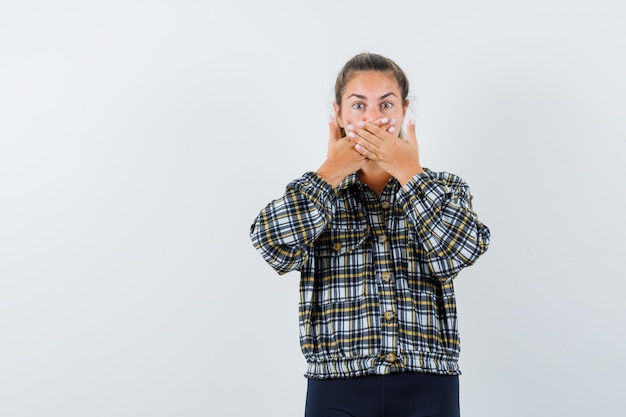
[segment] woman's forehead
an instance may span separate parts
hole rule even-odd
[[[392,93],[399,97],[400,93],[398,84],[392,73],[384,72],[369,71],[365,72],[358,72],[353,75],[347,83],[344,92],[344,99],[355,95],[359,97],[364,96],[368,98],[380,98],[385,95]]]

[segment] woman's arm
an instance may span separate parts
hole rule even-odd
[[[329,136],[327,158],[316,173],[309,172],[289,184],[283,197],[270,203],[261,212],[251,227],[250,235],[254,246],[274,269],[281,274],[294,270],[299,270],[305,261],[308,254],[308,247],[323,231],[331,220],[335,209],[336,193],[335,189],[346,176],[362,167],[368,161],[356,151],[352,142],[342,136],[336,119],[332,118],[329,121]]]
[[[416,231],[421,246],[426,256],[424,260],[432,274],[439,279],[444,281],[454,277],[463,268],[471,265],[487,250],[490,239],[490,230],[479,221],[471,205],[472,196],[466,183],[460,178],[448,173],[435,173],[427,169],[423,174],[416,175],[406,184],[398,194],[399,201],[403,206],[410,224]]]
[[[308,253],[308,247],[324,230],[332,218],[335,206],[336,192],[330,184],[315,173],[309,172],[302,177],[293,181],[288,185],[282,198],[272,201],[259,214],[250,229],[250,236],[253,244],[269,265],[280,274],[295,270],[299,270],[306,260]]]

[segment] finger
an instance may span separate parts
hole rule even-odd
[[[411,143],[415,143],[417,142],[416,133],[416,123],[414,118],[410,118],[408,125],[407,138],[407,142]]]
[[[336,118],[330,116],[329,121],[330,141],[335,141],[341,138],[341,131],[337,122]]]
[[[378,126],[378,125],[374,123],[370,123],[360,122],[357,126],[364,131],[370,133],[368,134],[373,135],[379,140],[384,140],[388,139],[387,134],[389,134],[387,127]],[[362,136],[366,136],[360,132],[358,133]],[[389,122],[387,119],[387,123]]]
[[[383,118],[376,119],[372,121],[370,121],[368,122],[379,127],[381,127],[392,122],[392,121],[395,122],[395,119],[390,119],[386,117],[381,117]]]
[[[376,146],[376,142],[380,141],[380,138],[370,132],[364,128],[359,126],[364,126],[364,122],[361,122],[356,125],[358,126],[351,125],[346,126],[347,135],[346,136],[355,142],[355,143],[360,140],[370,144]]]
[[[355,129],[353,125],[349,124],[350,125],[347,125],[345,129],[346,131],[346,136],[351,139],[355,139],[357,136],[355,132],[354,134],[354,129]]]
[[[365,128],[369,126],[374,126],[379,128],[383,128],[383,126],[388,125],[392,125],[395,123],[395,119],[382,118],[371,121],[361,121],[357,123],[357,126],[361,128]]]
[[[383,151],[383,148],[379,145],[381,145],[381,141],[375,136],[371,135],[366,132],[368,137],[357,136],[354,140],[355,148],[360,153],[365,156],[369,159],[373,159],[378,160],[380,155]]]
[[[392,126],[397,122],[395,121],[397,120],[384,117],[383,118],[379,118],[374,120],[368,121],[361,121],[356,124],[358,126],[362,128],[369,124],[382,128],[385,126]]]
[[[373,147],[377,147],[381,140],[379,137],[365,129],[361,128],[354,127],[348,134],[349,137],[357,143],[360,143],[361,146],[370,149]]]
[[[370,151],[364,146],[358,143],[354,146],[356,151],[367,159],[372,160],[376,160],[377,158],[375,154]]]

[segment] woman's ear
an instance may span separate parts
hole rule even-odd
[[[333,102],[333,107],[335,115],[335,117],[339,126],[342,128],[344,128],[343,121],[342,123],[341,116],[341,110],[339,105],[335,102]]]

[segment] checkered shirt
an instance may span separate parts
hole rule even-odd
[[[300,271],[299,327],[301,348],[307,362],[306,377],[319,379],[338,378],[406,371],[459,375],[458,359],[460,347],[453,279],[461,269],[474,263],[489,247],[490,230],[480,222],[472,209],[469,188],[462,179],[449,173],[426,170],[403,187],[393,178],[379,196],[360,182],[356,173],[349,176],[335,189],[315,173],[309,172],[290,183],[282,197],[269,203],[260,213],[252,225],[250,235],[254,246],[268,263],[280,274],[295,270]]]

